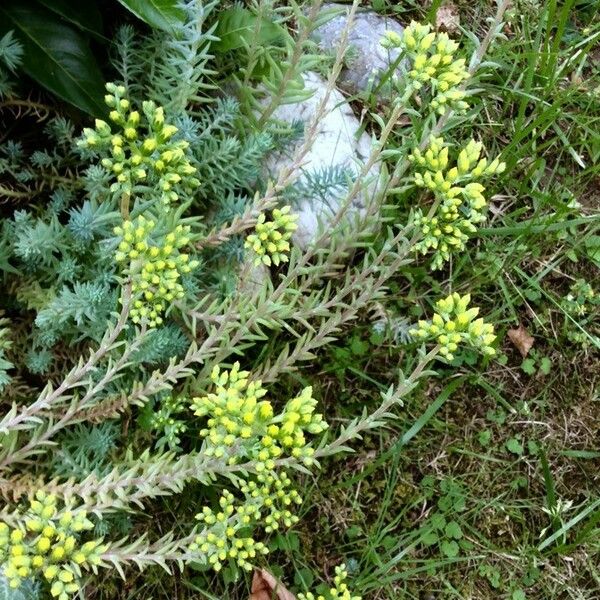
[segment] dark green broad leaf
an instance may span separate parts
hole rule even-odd
[[[40,5],[13,0],[8,2],[0,2],[0,34],[12,29],[24,48],[22,69],[37,82],[64,100],[93,115],[102,115],[105,111],[103,100],[104,90],[104,79],[84,36],[78,31],[63,22],[57,14]]]
[[[452,540],[453,541],[445,540],[440,544],[440,549],[445,556],[449,558],[454,558],[458,556],[460,552],[460,548],[456,541]]]
[[[426,531],[428,532],[424,533],[421,539],[422,543],[426,546],[431,546],[439,542],[439,538],[436,532],[434,531]]]
[[[220,39],[211,46],[215,51],[222,53],[247,47],[255,36],[261,45],[280,44],[285,40],[286,30],[278,24],[267,19],[256,16],[252,11],[240,6],[235,6],[220,13],[215,35]]]
[[[171,33],[177,25],[181,24],[185,17],[185,13],[179,6],[179,0],[119,0],[119,2],[139,18],[151,26]]]
[[[452,539],[461,539],[463,534],[459,524],[455,521],[450,521],[446,526],[444,531],[447,538]]]
[[[95,0],[87,0],[83,2],[80,0],[36,0],[41,4],[67,21],[83,31],[90,33],[96,37],[103,37],[102,30],[102,17]]]

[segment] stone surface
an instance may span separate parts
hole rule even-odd
[[[401,35],[404,29],[397,21],[370,11],[356,13],[353,24],[348,36],[349,48],[345,60],[345,66],[340,75],[338,86],[349,93],[354,94],[369,90],[372,82],[377,82],[381,73],[386,72],[398,57],[398,51],[385,49],[380,43],[386,31],[393,31]],[[313,37],[323,51],[332,54],[336,52],[343,31],[346,25],[349,6],[333,3],[325,3],[322,10],[339,9],[344,13],[334,17],[315,30]],[[380,90],[379,95],[390,94],[389,85],[387,89]],[[397,73],[401,70],[399,65]]]
[[[270,272],[268,267],[262,263],[257,265],[253,263],[254,258],[249,252],[247,257],[240,267],[240,273],[244,275],[238,280],[238,290],[242,289],[247,293],[251,295],[258,290],[263,289],[265,281],[270,278]]]
[[[320,194],[308,193],[315,188],[310,183],[325,170],[347,172],[351,178],[358,173],[370,155],[371,149],[371,138],[365,133],[356,138],[361,124],[342,94],[337,90],[332,90],[327,105],[327,114],[321,120],[313,146],[306,156],[301,168],[302,172],[294,188],[300,192],[294,198],[294,210],[299,214],[298,228],[291,240],[303,249],[316,237],[320,220],[325,224],[339,208],[348,191],[347,185],[328,188]],[[309,99],[299,103],[279,106],[273,115],[275,119],[288,122],[301,121],[307,124],[311,121],[326,90],[326,81],[318,74],[311,72],[304,74],[306,87],[315,91]],[[295,150],[302,144],[302,139],[285,151],[271,156],[267,165],[270,175],[276,178],[278,173],[282,168],[291,164]],[[372,185],[356,198],[346,214],[350,216],[365,207],[366,194],[373,194],[375,185]],[[374,180],[379,171],[375,167],[370,175]]]

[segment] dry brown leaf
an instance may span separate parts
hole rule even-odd
[[[249,600],[296,600],[296,597],[290,592],[270,573],[263,569],[254,571],[251,588],[251,592]]]
[[[510,340],[519,351],[524,358],[525,358],[534,344],[534,339],[520,323],[519,328],[508,330],[507,334]]]
[[[458,32],[460,25],[460,17],[458,9],[453,3],[447,3],[439,8],[436,14],[436,28],[438,31],[447,32],[449,35]]]

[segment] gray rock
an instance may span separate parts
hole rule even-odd
[[[380,44],[386,31],[393,31],[400,35],[403,31],[403,27],[395,20],[380,15],[372,11],[357,13],[348,36],[349,47],[345,59],[345,66],[340,75],[338,86],[345,91],[352,94],[368,91],[391,66],[397,60],[399,55],[398,51],[386,49]],[[314,31],[313,38],[324,52],[335,54],[343,31],[346,25],[349,6],[333,3],[325,3],[322,10],[340,10],[344,13],[334,17]],[[390,94],[392,86],[383,86],[378,95],[383,96]],[[402,62],[396,70],[396,74],[400,73],[402,69]]]
[[[255,265],[253,261],[254,257],[249,253],[240,267],[240,274],[243,273],[244,277],[240,277],[238,281],[238,291],[242,290],[246,293],[252,295],[258,290],[263,289],[265,281],[270,278],[270,273],[269,269],[266,265],[262,264]]]
[[[360,123],[342,94],[337,90],[333,90],[328,99],[326,115],[321,119],[314,144],[306,156],[301,168],[302,172],[294,187],[293,208],[299,215],[298,228],[292,239],[294,243],[304,249],[317,237],[321,223],[326,227],[327,223],[340,207],[348,191],[347,181],[356,176],[371,153],[372,146],[371,139],[365,132],[359,135]],[[307,101],[279,106],[272,117],[290,123],[295,121],[310,122],[327,88],[327,82],[315,72],[304,73],[305,86],[315,92]],[[272,177],[276,177],[281,169],[290,165],[295,151],[302,142],[301,140],[283,152],[272,155],[267,162],[267,169]],[[368,194],[374,194],[379,168],[375,166],[369,176],[373,178],[373,184],[356,197],[346,213],[349,217],[364,209]],[[338,181],[338,185],[314,185],[315,181],[326,182],[327,174]]]

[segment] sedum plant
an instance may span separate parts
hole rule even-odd
[[[8,579],[10,588],[19,588],[23,580],[37,574],[50,583],[50,595],[61,600],[65,600],[80,589],[76,580],[81,577],[82,568],[95,570],[100,561],[100,553],[106,549],[99,540],[92,540],[82,543],[77,539],[82,532],[93,529],[93,524],[87,517],[87,511],[78,511],[67,505],[58,507],[57,498],[54,494],[48,494],[39,489],[30,501],[29,508],[22,516],[22,521],[12,528],[5,523],[0,523],[0,554],[4,569],[3,574]]]
[[[410,61],[410,67],[406,76],[396,81],[399,91],[417,92],[426,95],[426,102],[429,108],[442,115],[450,108],[456,111],[465,111],[469,106],[465,99],[466,91],[459,86],[471,76],[466,68],[465,59],[457,57],[458,43],[449,39],[448,33],[434,33],[429,25],[412,21],[401,35],[393,31],[388,31],[382,42],[384,47],[400,50]]]
[[[141,214],[135,221],[127,220],[113,230],[120,240],[115,255],[115,261],[124,266],[122,273],[130,279],[133,306],[130,311],[131,320],[135,323],[145,321],[150,328],[163,324],[162,315],[166,308],[176,300],[184,297],[185,293],[183,287],[179,281],[183,274],[188,274],[200,264],[198,260],[189,260],[189,254],[179,251],[190,243],[190,228],[180,224],[154,242],[151,237],[157,223]]]
[[[415,244],[415,252],[426,254],[433,249],[431,269],[440,269],[450,258],[452,253],[464,250],[470,234],[477,232],[477,225],[485,220],[484,212],[487,202],[483,194],[485,188],[478,180],[503,172],[506,164],[496,159],[490,162],[485,157],[481,159],[482,143],[472,140],[459,152],[455,166],[449,168],[449,147],[442,138],[431,137],[425,152],[416,147],[408,159],[420,170],[415,169],[414,181],[417,186],[431,192],[434,197],[434,204],[425,216],[420,208],[416,210],[413,217],[415,226],[421,229],[422,239]]]
[[[320,595],[316,596],[311,592],[299,595],[299,600],[361,600],[361,596],[355,596],[351,593],[345,580],[347,579],[348,575],[345,565],[341,565],[335,568],[334,587],[330,588],[329,592],[327,596]]]
[[[167,206],[180,198],[180,187],[188,194],[201,183],[194,176],[196,170],[186,155],[189,144],[185,139],[171,140],[178,131],[176,126],[166,123],[164,108],[151,100],[143,101],[142,106],[143,122],[139,110],[130,110],[131,106],[124,86],[110,83],[106,86],[108,93],[105,97],[105,102],[110,109],[110,119],[118,129],[118,133],[114,133],[105,121],[97,119],[94,130],[86,128],[79,146],[89,150],[101,157],[101,165],[110,172],[115,181],[110,186],[110,191],[118,195],[130,196],[136,184],[142,183],[159,192],[161,201]]]
[[[14,74],[21,62],[23,53],[23,48],[20,42],[16,40],[12,31],[9,31],[0,38],[0,99],[13,95],[13,82],[10,74]]]
[[[251,249],[256,256],[254,260],[255,265],[264,264],[268,266],[272,264],[278,266],[283,262],[288,262],[287,253],[290,249],[289,241],[293,233],[297,228],[297,215],[290,214],[291,207],[287,205],[280,209],[273,209],[273,221],[267,221],[264,213],[259,215],[255,228],[255,232],[246,237],[245,247]]]
[[[272,403],[267,400],[259,401],[266,393],[260,380],[249,382],[249,372],[240,370],[240,363],[235,362],[231,371],[220,372],[219,366],[215,366],[211,374],[211,379],[217,387],[215,392],[204,397],[192,399],[192,407],[196,416],[209,416],[207,428],[200,430],[200,435],[206,439],[205,448],[207,455],[220,458],[231,453],[231,448],[235,446],[235,454],[229,456],[228,462],[235,465],[241,458],[256,461],[255,469],[260,472],[275,468],[275,460],[287,454],[297,459],[302,458],[308,467],[312,462],[313,449],[307,446],[305,433],[318,434],[328,428],[320,414],[313,414],[317,403],[312,397],[312,388],[306,387],[298,397],[289,401],[281,414],[275,416]]]
[[[439,347],[440,356],[449,360],[454,359],[454,354],[462,344],[480,350],[484,355],[493,356],[496,352],[492,344],[496,339],[493,326],[484,322],[483,318],[476,319],[479,313],[479,308],[468,308],[471,299],[469,294],[463,296],[456,293],[438,301],[431,321],[420,320],[418,324],[418,328],[411,330],[411,334],[418,339],[425,341],[435,340]]]
[[[52,163],[58,178],[48,181],[46,168],[11,147],[15,170],[25,167],[28,181],[44,181],[45,202],[34,210],[18,208],[1,222],[0,263],[5,291],[0,306],[18,317],[2,319],[0,382],[8,390],[0,419],[0,493],[6,501],[0,515],[0,553],[4,578],[16,589],[38,579],[53,598],[72,598],[106,568],[124,577],[131,568],[250,570],[268,551],[269,534],[297,524],[302,478],[328,456],[350,450],[352,442],[396,417],[394,410],[427,373],[437,356],[449,360],[461,344],[473,346],[489,357],[494,353],[493,327],[479,319],[467,296],[454,294],[438,302],[433,318],[416,324],[414,357],[382,396],[380,406],[331,431],[317,391],[308,386],[284,398],[277,385],[345,331],[358,316],[385,302],[387,283],[424,248],[436,250],[431,266],[447,259],[447,249],[464,243],[462,233],[481,219],[484,202],[479,179],[501,171],[501,163],[480,158],[482,146],[472,140],[458,154],[456,167],[448,168],[449,145],[428,130],[408,133],[406,143],[423,134],[410,160],[400,160],[360,214],[348,219],[349,208],[370,187],[372,167],[383,159],[402,112],[420,105],[427,120],[465,109],[467,71],[454,41],[413,23],[400,41],[388,35],[384,43],[402,47],[415,63],[399,85],[400,94],[387,119],[380,121],[370,157],[354,181],[327,231],[321,229],[304,251],[292,243],[297,217],[285,201],[311,147],[342,64],[345,48],[340,46],[324,93],[289,166],[274,181],[263,181],[261,163],[267,153],[296,135],[271,119],[276,104],[294,100],[284,94],[285,82],[297,81],[309,61],[301,59],[314,19],[301,17],[296,49],[266,85],[245,69],[250,98],[270,96],[264,112],[256,118],[256,103],[225,97],[204,108],[215,78],[210,50],[218,20],[216,3],[187,2],[183,8],[187,18],[175,37],[158,32],[141,41],[128,28],[118,32],[114,66],[121,79],[107,85],[108,121],[99,120],[78,138],[66,120],[55,120],[66,148]],[[383,229],[379,215],[389,187],[410,168],[409,178],[435,196],[432,212],[439,211],[444,228],[412,218]],[[147,509],[164,497],[180,495],[187,486],[193,489],[176,521],[157,528],[134,509]],[[348,588],[345,568],[339,567],[328,597],[355,600]],[[50,457],[57,445],[69,453],[74,444],[82,450],[60,465]],[[484,45],[499,31],[503,13],[500,9]],[[266,269],[258,286],[249,277],[258,266]],[[428,93],[429,105],[418,99]]]

